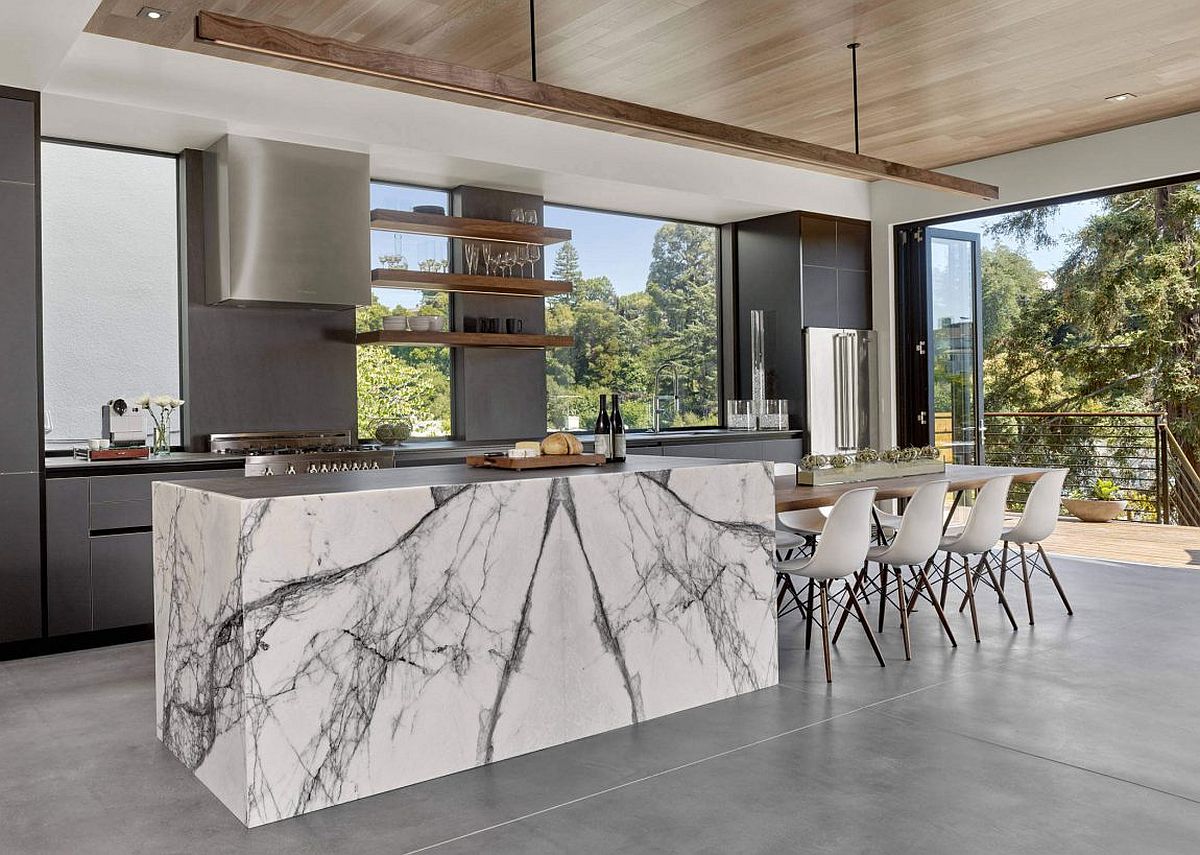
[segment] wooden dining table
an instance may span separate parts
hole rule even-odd
[[[873,487],[877,490],[876,501],[910,498],[923,484],[943,480],[949,481],[948,492],[955,494],[955,508],[964,491],[980,488],[992,478],[1011,474],[1014,482],[1034,482],[1052,469],[1048,468],[948,464],[944,473],[908,475],[876,480],[814,486],[796,484],[794,476],[776,476],[776,512],[832,506],[842,494],[856,489]]]

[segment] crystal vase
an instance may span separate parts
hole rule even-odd
[[[151,452],[154,457],[165,457],[170,456],[171,452],[170,443],[170,415],[164,412],[161,423],[156,422],[154,427],[152,448]]]

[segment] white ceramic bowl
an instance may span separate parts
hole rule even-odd
[[[408,318],[409,328],[414,331],[429,331],[432,318],[425,316],[417,316],[415,315]]]

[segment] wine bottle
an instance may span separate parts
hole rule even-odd
[[[625,429],[619,407],[619,395],[613,392],[612,399],[611,432],[611,458],[613,462],[624,462],[626,458],[626,440]]]
[[[604,455],[606,460],[612,460],[611,427],[607,407],[607,395],[601,394],[599,400],[599,411],[594,430],[594,453]]]

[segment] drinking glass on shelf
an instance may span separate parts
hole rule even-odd
[[[485,243],[482,248],[483,256],[484,268],[487,275],[493,275],[494,265],[495,261],[491,243]]]
[[[523,220],[526,224],[536,226],[538,223],[538,214],[536,210],[528,209],[524,211],[524,218]]]
[[[518,276],[524,276],[524,267],[529,263],[528,252],[528,246],[521,244],[516,247],[515,252],[515,259]]]
[[[468,275],[474,275],[477,269],[480,254],[479,247],[475,242],[468,241],[464,243],[464,256]]]
[[[532,244],[527,247],[528,262],[530,266],[530,278],[534,278],[536,274],[535,272],[536,264],[542,259],[541,246],[536,244]]]
[[[510,216],[511,221],[517,223],[526,223],[526,211],[523,209],[515,208],[511,209]]]

